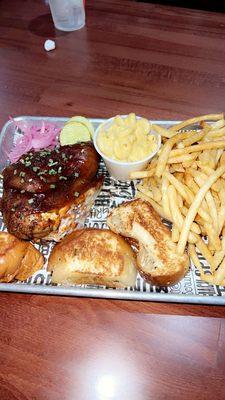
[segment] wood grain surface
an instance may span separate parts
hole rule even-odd
[[[40,0],[0,0],[0,124],[4,123],[10,115],[38,115],[69,116],[81,114],[91,117],[109,117],[118,113],[133,112],[154,119],[179,119],[198,114],[223,111],[225,94],[225,15],[179,8],[166,7],[123,0],[87,0],[87,25],[79,31],[68,33],[55,31],[47,6]],[[28,295],[20,295],[1,293],[0,301],[0,400],[106,400],[111,399],[126,400],[165,399],[178,400],[224,398],[225,386],[225,307],[219,307],[116,301]],[[46,38],[54,38],[57,49],[47,54],[42,47]]]

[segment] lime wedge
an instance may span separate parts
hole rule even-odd
[[[83,142],[90,141],[91,137],[89,131],[87,127],[80,123],[76,122],[76,123],[65,124],[65,125],[60,133],[60,142],[61,146],[79,143],[79,142]]]
[[[83,124],[88,129],[91,136],[93,139],[94,132],[94,128],[92,123],[86,118],[82,116],[75,116],[71,118],[66,122],[66,125],[73,123],[77,123],[76,122]]]

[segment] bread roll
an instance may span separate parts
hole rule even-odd
[[[126,241],[120,236],[109,230],[87,229],[81,229],[67,236],[59,243],[55,246],[49,258],[48,266],[48,270],[52,272],[52,282],[68,285],[73,284],[85,284],[102,285],[117,288],[121,288],[135,285],[137,272],[136,267],[136,258],[134,252]]]
[[[28,242],[22,241],[18,239],[12,235],[5,232],[0,232],[0,282],[10,282],[14,279],[25,280],[29,277],[35,272],[43,267],[44,263],[44,257],[32,244]]]

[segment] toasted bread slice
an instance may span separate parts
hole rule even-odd
[[[145,280],[155,285],[164,286],[173,284],[183,278],[189,267],[189,259],[187,255],[179,256],[176,252],[176,244],[172,241],[170,231],[162,222],[159,216],[155,211],[149,202],[139,199],[123,203],[112,211],[107,220],[107,223],[111,230],[124,236],[132,238],[138,241],[139,249],[137,256],[138,270]]]
[[[67,236],[59,243],[55,246],[50,256],[47,270],[52,271],[52,282],[64,284],[85,284],[102,285],[110,287],[121,288],[129,286],[134,286],[136,281],[137,271],[136,256],[129,244],[120,236],[109,230],[89,229],[78,230]]]

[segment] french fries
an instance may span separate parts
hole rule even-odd
[[[177,245],[177,256],[182,255],[188,245],[188,253],[193,263],[199,271],[201,279],[211,284],[225,285],[225,120],[223,114],[209,114],[184,121],[166,129],[153,124],[151,128],[162,135],[164,143],[159,153],[150,163],[146,171],[133,172],[130,178],[143,179],[139,189],[138,196],[144,198],[149,201],[162,218],[169,220],[172,224],[172,239]],[[199,251],[209,264],[211,274],[205,274],[204,270],[198,257]],[[203,240],[206,235],[209,241]],[[185,128],[185,132],[178,131]],[[197,123],[197,128],[192,126]]]
[[[204,143],[196,145],[190,146],[184,148],[173,150],[171,151],[170,156],[172,158],[178,156],[186,155],[194,152],[198,152],[204,150],[220,149],[224,149],[225,147],[225,140],[218,140],[216,141],[204,142]]]
[[[224,117],[223,113],[219,114],[210,114],[202,116],[192,118],[175,125],[169,129],[170,132],[179,131],[177,130],[184,129],[182,128],[198,123],[196,122],[207,121],[217,121],[221,119],[224,119]]]

